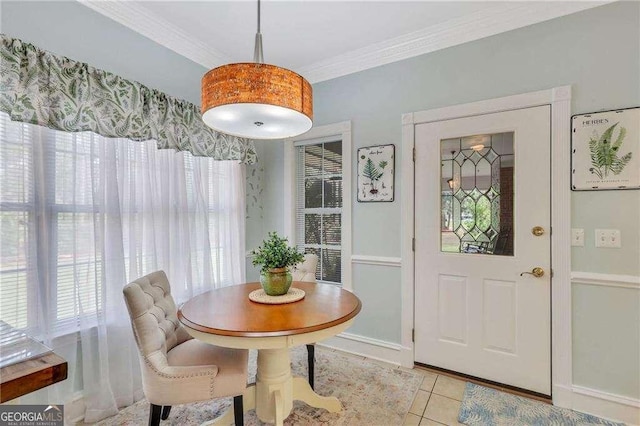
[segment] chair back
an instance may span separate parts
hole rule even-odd
[[[155,352],[160,352],[166,357],[167,352],[179,344],[191,338],[178,321],[176,305],[172,296],[168,279],[164,271],[156,271],[132,282],[124,287],[123,291],[126,304],[128,309],[135,338],[141,357],[145,359]]]
[[[316,282],[316,270],[318,262],[318,256],[314,254],[310,253],[304,255],[304,261],[295,265],[291,272],[294,281],[299,281]]]

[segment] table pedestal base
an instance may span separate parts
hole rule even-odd
[[[338,399],[334,397],[323,397],[313,391],[305,378],[291,376],[289,348],[280,349],[258,349],[258,363],[256,384],[248,386],[243,395],[243,408],[245,412],[255,408],[257,416],[262,422],[271,423],[281,426],[285,418],[290,414],[293,404],[293,400],[300,400],[315,408],[323,408],[331,412],[340,412],[342,408]],[[208,424],[230,425],[234,423],[233,409],[230,409],[222,416]]]

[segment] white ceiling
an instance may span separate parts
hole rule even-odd
[[[606,2],[497,2],[475,1],[460,2],[428,1],[285,1],[263,0],[261,22],[265,62],[288,68],[298,72],[314,83],[496,34],[600,5]],[[221,1],[94,1],[78,0],[89,7],[121,23],[188,58],[209,68],[232,62],[252,61],[257,11],[256,2],[251,0]]]

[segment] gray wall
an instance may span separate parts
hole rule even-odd
[[[570,84],[573,88],[572,114],[640,105],[639,16],[637,3],[626,2],[606,6],[366,71],[314,85],[315,124],[320,125],[348,119],[353,120],[353,138],[355,147],[385,143],[399,144],[401,138],[400,115],[404,113],[516,94]],[[638,213],[639,191],[574,192],[573,227],[585,227],[586,247],[575,251],[572,259],[575,270],[638,275],[639,232]],[[367,231],[377,223],[385,223],[390,219],[398,222],[402,194],[398,194],[398,202],[391,204],[353,204],[354,254],[398,256],[400,252],[399,227],[384,227],[379,234]],[[622,230],[623,248],[619,250],[596,249],[593,245],[593,230],[597,227],[616,227]]]
[[[282,141],[254,141],[259,158],[258,164],[247,166],[247,178],[248,192],[253,188],[259,188],[260,193],[258,199],[254,200],[250,194],[247,202],[246,241],[246,249],[250,251],[258,247],[271,231],[279,232],[280,236],[284,234],[284,207],[282,199],[283,189],[284,159],[284,147]],[[247,257],[246,281],[259,281],[259,267],[252,266],[251,260]]]
[[[352,119],[353,158],[358,147],[392,143],[398,148],[397,158],[401,158],[401,114],[405,113],[545,89],[570,84],[573,89],[572,114],[640,105],[640,3],[619,2],[539,24],[328,81],[314,85],[315,126]],[[574,384],[585,386],[635,398],[640,398],[640,311],[638,290],[573,285],[574,347]],[[572,226],[585,228],[586,247],[572,249],[572,270],[580,271],[640,276],[640,191],[573,192]],[[354,264],[353,288],[363,302],[363,309],[349,332],[385,341],[400,342],[400,269]],[[353,254],[400,257],[400,209],[404,199],[400,189],[401,164],[396,164],[396,201],[392,203],[357,203],[353,201]],[[593,233],[595,228],[616,228],[621,230],[623,247],[619,249],[595,249]],[[280,146],[265,147],[275,158],[280,155]],[[282,228],[281,218],[275,219],[267,228]],[[264,163],[265,173],[278,166]],[[352,185],[355,192],[355,176]]]
[[[622,288],[613,288],[585,285],[574,285],[572,321],[573,325],[573,360],[574,384],[615,394],[623,395],[635,398],[639,398],[640,362],[640,345],[638,341],[638,324],[640,324],[640,299],[638,289]]]
[[[162,91],[177,98],[200,104],[200,82],[203,75],[207,70],[203,67],[88,8],[75,1],[50,1],[38,2],[1,0],[0,5],[0,19],[1,31],[5,34],[33,44],[41,48],[119,75]]]

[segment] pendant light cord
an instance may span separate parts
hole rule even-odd
[[[263,50],[262,44],[261,25],[261,4],[260,0],[257,0],[257,32],[255,37],[254,56],[254,63],[264,63]]]

